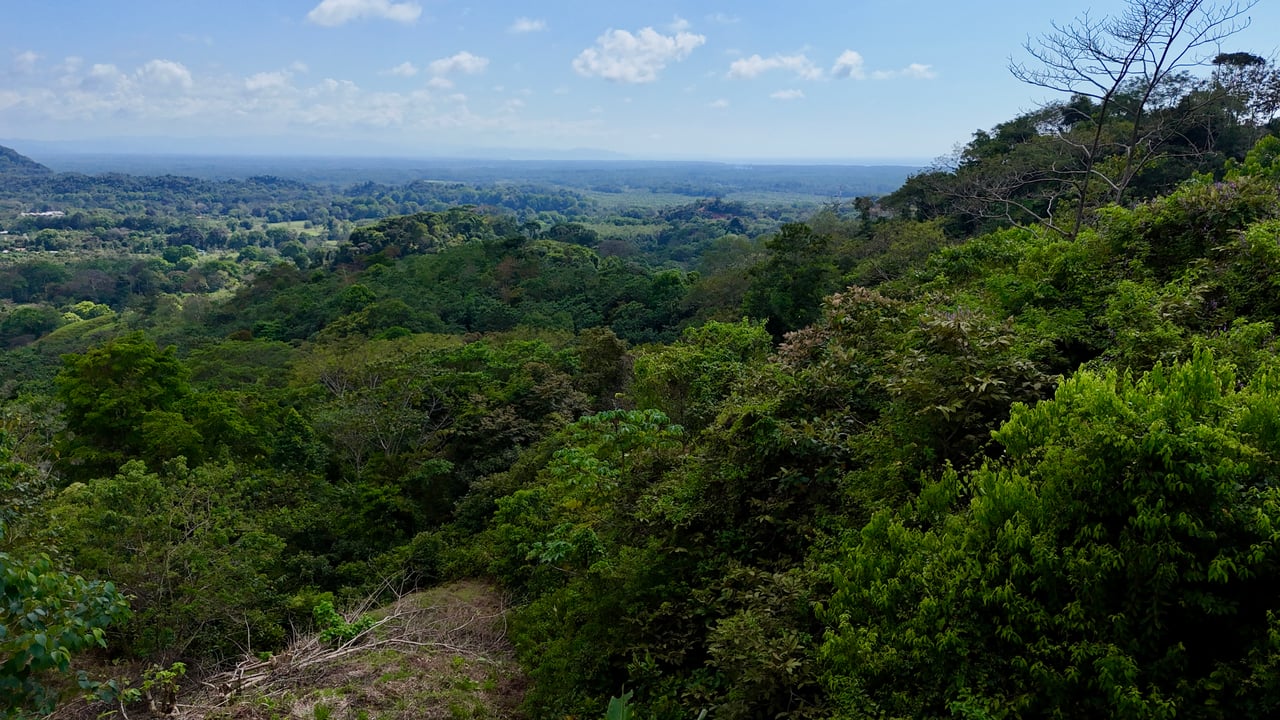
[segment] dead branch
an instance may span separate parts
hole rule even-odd
[[[316,633],[304,635],[294,640],[284,652],[266,659],[247,655],[233,668],[201,680],[202,689],[176,706],[173,717],[185,720],[196,720],[217,709],[226,707],[250,690],[255,696],[276,696],[312,682],[323,669],[383,648],[395,647],[442,651],[486,664],[497,664],[510,655],[505,636],[506,601],[501,602],[496,612],[483,612],[472,606],[450,604],[424,607],[414,604],[418,597],[401,595],[373,625],[349,640],[335,646],[322,642]],[[374,601],[370,597],[345,616],[351,622],[373,609]]]

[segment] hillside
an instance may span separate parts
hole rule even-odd
[[[607,208],[612,192],[427,183],[321,188],[273,176],[236,181],[70,175],[0,184],[0,205],[11,209],[0,267],[0,716],[180,716],[194,720],[398,720],[416,717],[638,718],[731,720],[853,718],[1272,718],[1280,711],[1280,105],[1218,66],[1201,77],[1129,78],[1102,101],[1070,96],[972,137],[954,164],[914,176],[899,192],[802,208],[721,197]],[[1280,68],[1246,54],[1239,68],[1280,80]],[[47,189],[46,214],[15,209]]]
[[[52,170],[42,164],[38,163],[8,147],[0,146],[0,176],[41,176],[54,174]]]

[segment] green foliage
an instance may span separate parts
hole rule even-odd
[[[362,615],[353,622],[349,622],[335,610],[332,600],[326,599],[317,604],[313,609],[313,618],[316,623],[320,641],[333,646],[342,646],[362,635],[374,626],[376,620],[368,615]]]
[[[663,585],[677,581],[669,560],[644,547],[646,532],[643,507],[648,503],[653,481],[683,447],[683,431],[658,411],[640,411],[610,411],[582,418],[557,435],[559,450],[542,456],[529,485],[499,500],[487,541],[494,552],[490,571],[532,600],[513,620],[513,632],[521,655],[538,684],[527,700],[529,707],[568,712],[597,708],[627,662],[628,637],[616,631],[619,620],[641,621],[646,596],[664,592]]]
[[[1198,5],[1180,6],[1159,14],[1138,2],[1124,21],[1100,18],[1084,27],[1062,26],[1062,32],[1045,37],[1038,60],[1054,57],[1048,70],[1015,65],[1015,74],[1037,86],[1076,86],[1084,91],[998,124],[989,131],[981,130],[945,165],[916,174],[881,202],[909,219],[941,221],[953,236],[974,235],[1009,226],[1040,226],[1067,238],[1077,238],[1095,212],[1110,203],[1123,204],[1157,197],[1193,177],[1220,172],[1223,160],[1241,161],[1274,110],[1274,104],[1259,116],[1239,111],[1245,95],[1274,95],[1274,70],[1265,83],[1260,78],[1222,83],[1222,76],[1201,79],[1165,66],[1166,55],[1152,48],[1166,42],[1177,46],[1181,32],[1153,31],[1158,25],[1170,29],[1205,9]],[[1130,51],[1151,53],[1141,76],[1125,58]],[[1233,161],[1228,172],[1239,172]]]
[[[132,457],[158,461],[182,454],[197,454],[203,438],[179,410],[191,394],[187,370],[178,359],[175,347],[161,348],[139,331],[110,341],[79,355],[67,355],[57,379],[58,397],[65,405],[64,415],[68,431],[61,441],[66,466],[81,477],[101,472],[110,472]]]
[[[648,348],[638,352],[634,364],[634,378],[631,393],[638,406],[659,408],[677,424],[696,432],[710,423],[733,384],[741,378],[752,364],[762,362],[771,348],[771,339],[763,324],[744,320],[735,324],[712,322],[685,330],[678,342],[664,347]]]
[[[0,715],[32,710],[50,712],[56,699],[46,684],[48,672],[68,673],[73,656],[90,649],[106,647],[105,627],[128,617],[128,604],[111,582],[92,582],[58,569],[48,555],[35,553],[18,555],[0,551],[0,658]],[[0,540],[3,540],[3,525],[0,525]]]
[[[1275,182],[1280,182],[1280,138],[1273,134],[1262,137],[1246,155],[1242,164],[1228,162],[1226,174],[1226,180],[1235,180],[1246,177],[1254,177]]]
[[[499,236],[500,220],[463,207],[443,212],[393,218],[357,230],[335,259],[337,267],[323,267],[307,277],[293,266],[276,265],[239,290],[236,312],[215,315],[226,331],[250,329],[255,336],[278,340],[404,334],[396,327],[413,332],[489,332],[510,330],[518,326],[567,330],[607,326],[629,343],[669,339],[688,312],[683,303],[692,278],[678,269],[654,269],[642,262],[602,255],[576,242],[583,239],[571,233],[562,241],[549,237]]]
[[[1239,230],[1256,221],[1276,217],[1280,190],[1274,182],[1247,176],[1237,180],[1222,183],[1190,182],[1167,196],[1138,207],[1128,214],[1113,211],[1104,218],[1108,239],[1115,254],[1139,260],[1162,279],[1168,279],[1196,260],[1207,257],[1214,248],[1230,244]]]
[[[634,692],[628,691],[619,696],[611,697],[604,716],[605,720],[636,720],[636,714],[631,702]]]
[[[127,688],[119,692],[119,700],[122,705],[136,703],[144,699],[147,700],[149,712],[169,715],[174,712],[182,678],[186,675],[187,665],[181,662],[176,662],[168,666],[151,665],[142,674],[140,686]]]
[[[626,342],[622,340],[609,328],[590,328],[578,334],[577,341],[578,367],[575,375],[576,387],[589,396],[595,398],[595,408],[601,410],[615,407],[619,396],[630,380],[631,357]]]
[[[24,344],[48,333],[62,325],[65,321],[61,313],[50,307],[39,306],[24,306],[11,310],[0,317],[0,343],[7,346]]]
[[[836,572],[837,590],[823,614],[832,627],[823,648],[829,688],[844,714],[943,718],[957,712],[1049,716],[1172,717],[1175,708],[1197,717],[1261,716],[1274,712],[1280,701],[1269,681],[1280,659],[1273,608],[1261,599],[1273,593],[1280,503],[1269,479],[1278,461],[1275,370],[1262,371],[1245,387],[1207,352],[1182,366],[1156,369],[1137,381],[1082,372],[1060,386],[1054,401],[1017,409],[996,437],[1007,448],[1007,459],[962,478],[951,472],[927,488],[911,510],[879,513],[860,535],[850,535]]]
[[[542,591],[560,584],[567,577],[590,568],[612,551],[608,544],[621,542],[626,535],[618,516],[645,488],[644,479],[679,449],[685,432],[657,410],[608,411],[584,417],[561,432],[559,438],[564,447],[550,455],[533,485],[498,500],[494,521],[494,541],[499,551],[494,570],[506,583]]]
[[[743,311],[752,317],[764,319],[769,332],[777,337],[810,324],[818,317],[823,297],[835,289],[836,268],[831,258],[829,239],[816,233],[805,224],[784,225],[779,233],[766,243],[768,257],[751,270],[752,282],[743,301]]]
[[[977,311],[962,306],[946,311],[924,313],[905,335],[903,346],[890,353],[884,384],[890,395],[901,404],[895,411],[910,413],[910,419],[900,418],[901,426],[919,425],[914,429],[918,449],[936,458],[957,461],[971,456],[985,445],[991,430],[1000,423],[1013,402],[1032,401],[1049,391],[1051,381],[1028,357],[1009,324],[1000,325]],[[943,304],[941,297],[928,304],[937,307]]]
[[[111,582],[90,581],[70,572],[52,558],[43,540],[12,533],[13,526],[43,521],[37,515],[43,511],[38,479],[30,467],[11,459],[8,436],[0,447],[0,568],[0,715],[7,717],[28,711],[49,712],[57,699],[50,687],[51,674],[69,674],[73,657],[91,649],[106,647],[105,628],[129,617],[128,603]],[[81,686],[87,690],[94,685],[81,675]]]
[[[62,547],[87,575],[113,579],[132,599],[134,616],[121,630],[123,649],[167,661],[189,657],[191,653],[235,653],[239,639],[248,632],[254,645],[272,647],[284,639],[275,581],[284,542],[259,527],[241,505],[236,467],[207,465],[189,470],[181,459],[167,464],[160,473],[150,473],[141,461],[128,461],[115,476],[69,485],[58,497],[50,513],[61,532]]]
[[[75,303],[69,308],[68,313],[73,314],[78,320],[86,320],[101,317],[109,317],[115,314],[109,306],[86,300]]]
[[[846,283],[870,287],[897,280],[916,270],[926,262],[931,255],[949,244],[939,221],[922,222],[902,220],[876,224],[867,239],[847,251],[853,267],[845,276]]]

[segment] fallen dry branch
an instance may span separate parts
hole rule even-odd
[[[349,640],[337,646],[323,643],[315,633],[299,637],[284,651],[267,659],[251,656],[244,658],[235,668],[201,680],[202,688],[176,706],[175,718],[195,720],[234,703],[243,695],[250,692],[257,697],[279,696],[314,683],[330,669],[364,654],[385,648],[408,648],[439,651],[487,664],[498,664],[511,655],[505,636],[505,604],[492,593],[484,593],[482,602],[440,602],[423,605],[423,595],[403,596],[386,609],[377,613],[380,617],[373,625]],[[346,620],[351,623],[368,609],[368,604],[349,614]]]

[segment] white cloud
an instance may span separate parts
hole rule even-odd
[[[673,18],[672,22],[667,25],[667,29],[671,32],[675,33],[686,32],[692,28],[692,24],[686,19],[677,15]]]
[[[278,91],[289,87],[292,73],[288,71],[275,71],[271,72],[260,72],[246,78],[244,85],[246,90],[256,93]]]
[[[645,27],[634,34],[624,30],[608,30],[596,39],[596,47],[585,49],[571,64],[578,74],[588,77],[597,77],[612,81],[626,83],[646,83],[656,81],[659,72],[671,63],[684,60],[698,47],[706,43],[706,36],[686,32],[664,35],[651,27]]]
[[[406,61],[384,72],[387,74],[400,77],[412,77],[419,73],[419,69],[410,62]]]
[[[878,80],[884,80],[900,78],[919,79],[934,79],[937,75],[930,64],[913,63],[899,70],[876,70],[871,72],[867,71],[865,61],[861,54],[852,50],[845,50],[837,59],[831,70],[831,76],[838,78],[861,80],[868,77]]]
[[[831,71],[832,75],[837,78],[862,79],[866,76],[864,59],[860,53],[852,50],[845,50],[837,59]]]
[[[750,79],[772,70],[779,69],[793,72],[802,79],[813,80],[821,78],[823,73],[806,55],[802,54],[784,56],[780,55],[764,58],[756,54],[746,58],[742,58],[731,63],[729,73],[729,78]]]
[[[190,89],[193,84],[192,74],[182,63],[161,59],[155,59],[146,63],[138,69],[136,76],[142,82],[161,87],[171,88]]]
[[[788,89],[774,92],[770,96],[772,99],[788,101],[790,100],[803,99],[805,96],[802,90],[796,89]]]
[[[357,93],[361,90],[357,84],[349,80],[339,80],[332,78],[325,78],[312,91],[313,94],[321,93],[338,94],[352,94]]]
[[[307,14],[307,19],[313,23],[329,27],[339,26],[351,21],[364,18],[381,18],[401,23],[410,24],[416,21],[422,13],[422,7],[414,2],[392,2],[388,0],[323,0]]]
[[[429,70],[435,75],[439,76],[459,72],[466,74],[477,74],[484,71],[489,63],[488,59],[465,51],[461,51],[452,56],[438,59],[430,63]]]
[[[40,57],[37,53],[29,50],[16,54],[14,57],[13,66],[16,71],[24,74],[34,71],[36,64]]]
[[[445,77],[436,76],[427,81],[427,86],[435,89],[446,90],[454,88],[454,83]]]
[[[277,96],[283,93],[296,91],[293,81],[296,75],[306,73],[309,69],[307,65],[299,61],[295,61],[285,68],[279,70],[256,73],[245,78],[243,82],[243,89],[252,95],[261,97],[270,95]]]
[[[899,70],[885,71],[875,71],[872,75],[873,79],[882,80],[899,78],[918,79],[926,80],[937,78],[937,73],[932,70],[932,66],[927,64],[913,63]]]
[[[67,76],[63,78],[63,85],[69,88],[83,89],[92,92],[102,91],[107,92],[118,90],[123,85],[129,82],[124,73],[115,65],[98,63],[91,66],[83,76],[79,75],[78,68],[69,72]]]
[[[721,98],[713,101],[708,104],[708,107],[716,109],[721,109],[726,108],[730,106],[730,102],[726,99]]]
[[[937,77],[937,73],[932,68],[929,64],[912,63],[903,70],[902,74],[907,77],[922,79],[933,79]]]
[[[525,17],[520,17],[508,28],[508,32],[520,34],[544,31],[548,27],[544,19],[533,19]]]
[[[712,22],[720,24],[735,24],[741,22],[741,17],[736,16],[721,12],[717,12],[707,16],[707,19]]]
[[[91,78],[99,79],[118,78],[121,74],[118,68],[112,64],[94,64],[91,68],[89,74]]]

